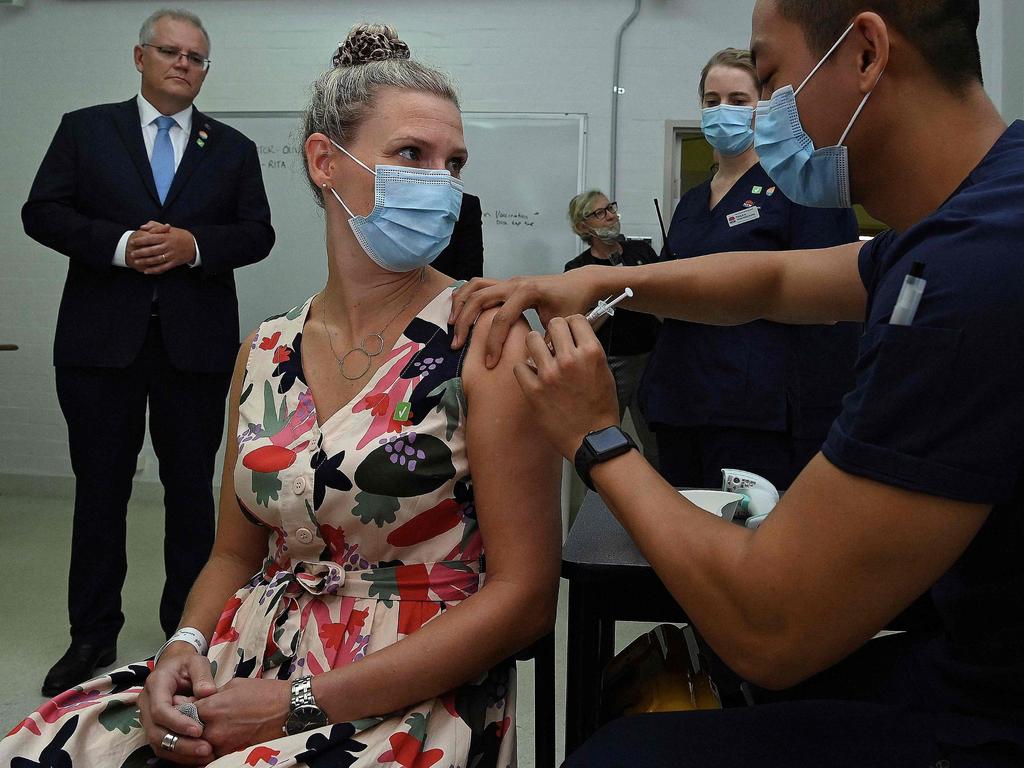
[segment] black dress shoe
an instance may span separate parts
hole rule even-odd
[[[44,696],[53,697],[91,678],[96,668],[113,664],[116,658],[116,646],[79,643],[73,642],[59,661],[55,663],[46,676],[41,691]]]

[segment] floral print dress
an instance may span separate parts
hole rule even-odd
[[[452,286],[437,296],[412,320],[363,391],[321,425],[302,369],[302,331],[312,301],[262,323],[251,347],[240,398],[235,488],[241,510],[252,524],[267,528],[268,552],[262,569],[227,602],[212,640],[209,655],[218,686],[235,677],[289,679],[341,667],[401,640],[478,590],[483,580],[483,555],[466,455],[465,427],[466,407],[461,384],[461,352],[452,352],[448,320]],[[514,665],[509,661],[456,690],[389,715],[334,725],[256,745],[213,761],[211,766],[336,768],[385,765],[406,768],[477,768],[514,765]],[[160,762],[146,742],[136,701],[153,663],[148,661],[124,667],[57,696],[17,725],[0,746],[0,765],[27,766],[147,766]]]

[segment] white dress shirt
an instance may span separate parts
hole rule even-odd
[[[175,121],[169,131],[174,157],[174,167],[176,171],[184,154],[191,131],[194,107],[191,105],[184,110],[169,117]],[[156,120],[163,115],[139,93],[137,97],[141,128],[146,150],[147,157],[151,160],[158,129]],[[112,262],[114,266],[126,267],[126,247],[129,236],[134,232],[130,230],[123,234],[116,248]],[[195,260],[189,267],[199,266],[200,260],[198,243],[195,245]]]

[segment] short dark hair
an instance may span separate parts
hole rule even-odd
[[[858,13],[869,11],[877,13],[916,48],[935,76],[954,91],[962,91],[973,83],[983,83],[980,53],[977,35],[980,16],[979,0],[775,0],[782,16],[802,27],[808,46],[819,55],[824,55]]]

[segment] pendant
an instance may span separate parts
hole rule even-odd
[[[344,355],[338,362],[338,366],[342,376],[347,379],[353,381],[361,379],[371,367],[372,357],[369,353],[360,347],[351,350]],[[345,371],[345,365],[350,356],[357,353],[365,356],[365,365],[357,375],[351,375]]]
[[[360,344],[359,349],[370,357],[378,356],[383,351],[385,342],[382,331],[368,335]],[[367,342],[372,339],[376,339],[377,343],[376,352],[366,348]]]

